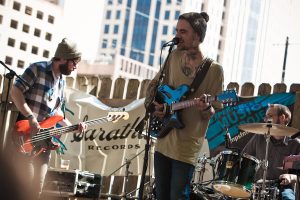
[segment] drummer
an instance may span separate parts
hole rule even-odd
[[[270,129],[270,138],[268,156],[268,166],[266,178],[268,180],[280,180],[280,193],[283,200],[288,200],[292,199],[295,200],[295,194],[293,184],[297,181],[297,176],[292,174],[283,174],[281,169],[279,167],[283,167],[283,161],[286,156],[293,155],[300,155],[300,140],[296,138],[297,139],[292,139],[287,136],[280,136],[272,134],[272,129]],[[265,122],[269,122],[273,124],[288,125],[291,119],[291,114],[290,110],[286,106],[279,104],[270,104],[266,112]],[[263,134],[255,134],[250,140],[247,144],[243,150],[243,152],[254,156],[261,161],[265,159],[266,143],[266,139]],[[257,172],[255,177],[255,181],[263,178],[263,166],[261,166]]]

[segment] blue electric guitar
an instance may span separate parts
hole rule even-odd
[[[181,101],[183,96],[186,95],[189,90],[189,86],[184,84],[175,89],[173,89],[167,85],[163,84],[163,85],[159,86],[157,93],[157,98],[156,100],[160,103],[164,104],[166,113],[163,119],[156,117],[152,117],[150,121],[150,135],[154,137],[161,138],[165,136],[174,128],[180,129],[184,128],[184,124],[180,120],[180,113],[177,111],[195,106],[200,99],[193,99],[189,100]],[[235,90],[226,90],[216,96],[208,96],[206,101],[209,103],[214,101],[218,101],[225,105],[233,105],[238,99],[237,95]]]

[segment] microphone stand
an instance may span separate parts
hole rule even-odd
[[[139,128],[138,133],[141,134],[144,128],[144,126],[149,118],[149,116],[151,121],[151,106],[155,99],[160,82],[161,83],[164,76],[165,67],[171,53],[174,46],[175,45],[170,45],[167,57],[165,61],[158,80],[158,84],[154,87],[153,92],[154,90],[154,95],[152,96],[149,104],[147,105],[146,110],[145,116],[142,120],[138,126]],[[143,165],[141,180],[139,188],[139,191],[138,200],[142,200],[143,198],[143,194],[145,179],[145,177],[148,165],[148,157],[150,146],[150,126],[148,126],[147,129],[146,134],[146,138],[145,151]],[[139,125],[142,123],[142,124],[140,127]]]
[[[7,89],[6,98],[4,102],[4,111],[3,109],[3,105],[1,101],[1,110],[0,110],[2,113],[2,109],[4,113],[5,114],[3,114],[1,130],[2,137],[0,137],[0,145],[1,149],[0,151],[3,151],[5,147],[6,139],[6,133],[5,133],[7,117],[8,106],[8,102],[11,84],[12,80],[14,77],[15,76],[20,79],[22,84],[24,85],[25,84],[29,87],[31,86],[22,78],[15,73],[15,71],[6,66],[4,62],[0,61],[0,64],[4,66],[5,68],[9,70],[9,71],[5,76],[8,80],[8,84]],[[2,92],[4,92],[4,81],[3,84],[3,88]]]

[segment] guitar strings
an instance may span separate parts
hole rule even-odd
[[[24,143],[24,145],[27,144],[29,144],[33,142],[36,142],[44,140],[50,138],[54,135],[60,135],[64,132],[69,132],[73,131],[77,129],[78,125],[78,124],[76,125],[69,126],[67,127],[63,127],[55,129],[53,129],[41,132],[37,135],[32,137],[33,138]],[[113,118],[110,115],[108,116],[84,122],[88,125],[98,124],[99,122],[97,121],[103,121],[107,122],[110,121],[114,121],[119,118],[124,116],[122,115],[113,115]],[[57,133],[59,134],[51,134],[51,133],[52,132]],[[50,134],[47,134],[49,132]],[[112,119],[110,119],[111,117]],[[76,126],[76,129],[75,128]]]
[[[26,142],[22,145],[24,145],[40,141],[50,138],[55,135],[60,135],[65,132],[68,132],[76,130],[75,127],[77,128],[78,127],[78,123],[77,125],[73,125],[71,126],[58,128],[56,129],[48,130],[41,132],[34,136]],[[96,119],[85,122],[88,126],[95,124],[97,124],[102,121],[107,122],[109,121],[108,116],[105,117]]]
[[[63,127],[51,130],[47,130],[42,132],[39,133],[41,134],[38,134],[32,137],[33,138],[29,140],[25,143],[23,144],[28,144],[44,140],[50,138],[55,135],[60,135],[65,132],[69,132],[77,129],[78,125],[71,125],[73,126]],[[100,122],[102,121],[106,122],[109,120],[105,120],[106,117],[98,119],[95,120],[92,120],[88,122],[85,122],[89,125],[97,124],[99,120]]]

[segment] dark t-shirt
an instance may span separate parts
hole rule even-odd
[[[274,180],[279,179],[279,176],[285,172],[277,167],[283,167],[283,162],[285,157],[292,155],[300,155],[300,140],[296,138],[297,139],[292,139],[288,137],[281,140],[277,140],[271,136],[270,138],[268,156],[268,167],[266,179],[269,180]],[[264,135],[254,135],[247,144],[242,152],[251,155],[255,157],[262,162],[265,158],[266,146],[266,140]],[[261,166],[256,173],[255,180],[263,179],[263,167]]]

